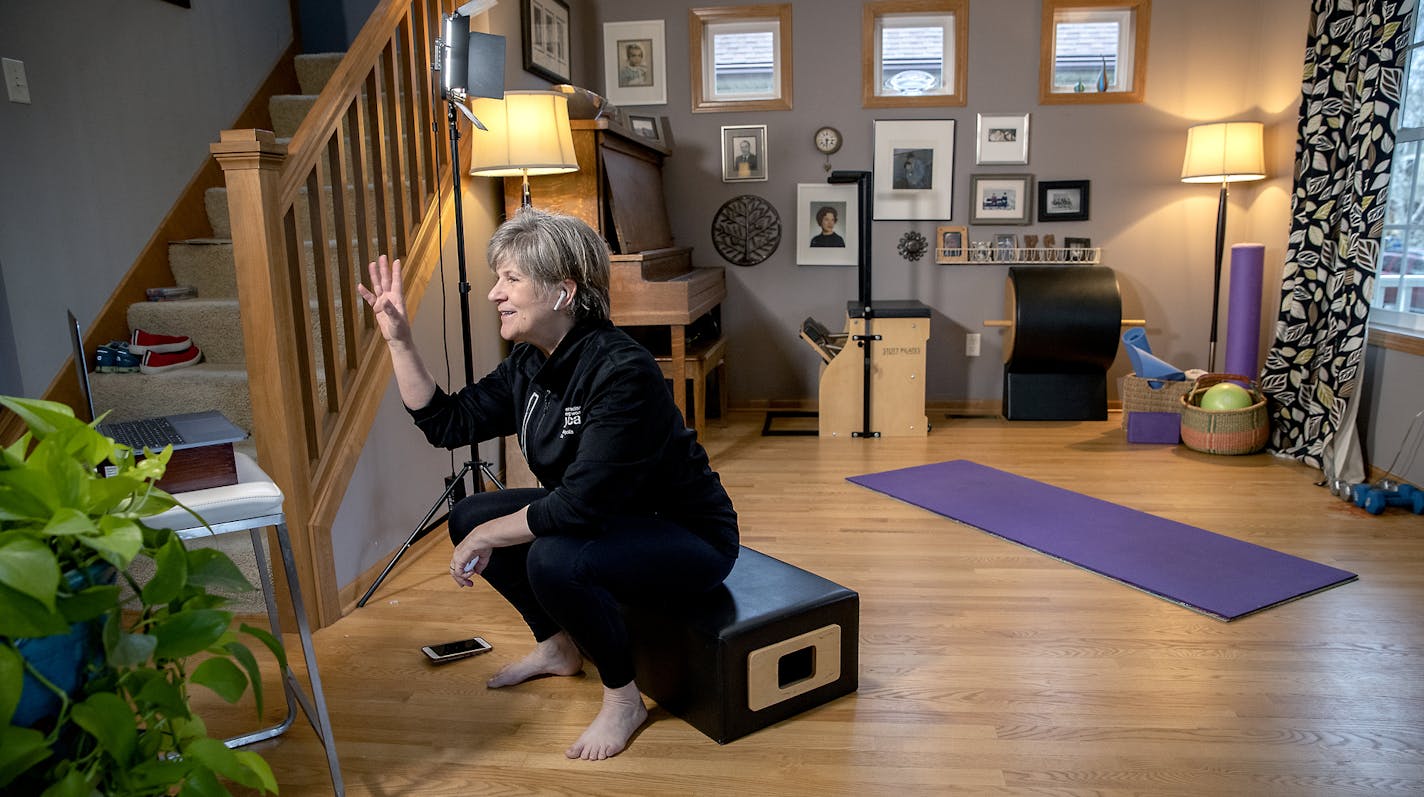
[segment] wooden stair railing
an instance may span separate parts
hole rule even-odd
[[[368,262],[381,252],[402,255],[409,310],[414,314],[440,255],[439,232],[453,227],[449,159],[435,114],[439,96],[427,73],[442,16],[454,8],[452,0],[382,0],[287,146],[265,130],[228,130],[210,147],[226,178],[255,440],[259,461],[284,492],[287,519],[310,620],[320,628],[342,615],[333,563],[331,535],[336,513],[392,373],[373,315],[354,292]],[[310,229],[309,253],[301,236]]]

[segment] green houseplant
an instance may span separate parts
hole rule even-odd
[[[10,447],[0,449],[0,721],[0,792],[62,797],[86,795],[227,795],[224,779],[267,794],[278,791],[271,770],[257,753],[231,750],[207,734],[203,721],[190,710],[189,687],[198,684],[235,703],[251,683],[259,715],[263,709],[258,661],[232,628],[233,614],[220,608],[227,599],[209,590],[253,589],[226,554],[208,549],[189,550],[173,531],[145,527],[143,520],[177,505],[173,497],[153,486],[167,465],[169,450],[142,459],[76,418],[68,406],[51,402],[0,396],[0,403],[24,419],[28,431]],[[71,691],[24,654],[27,642],[62,639],[65,634],[92,641],[95,654]],[[17,724],[17,707],[35,696],[56,706],[37,722]],[[263,642],[285,667],[281,645],[269,632],[242,624],[241,631]],[[128,569],[137,556],[154,560],[153,576],[141,585]],[[98,471],[106,463],[117,471],[105,478]],[[128,598],[116,582],[121,579],[129,587]]]

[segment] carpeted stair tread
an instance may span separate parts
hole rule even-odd
[[[168,249],[170,269],[177,285],[191,286],[197,290],[198,297],[204,299],[233,298],[237,296],[234,260],[231,240],[213,238],[170,242]]]
[[[188,335],[203,353],[207,362],[215,364],[229,364],[234,367],[245,367],[245,360],[237,298],[205,299],[201,298],[168,302],[145,302],[130,304],[126,315],[130,330],[139,329],[166,335]]]
[[[251,432],[252,420],[248,389],[248,376],[244,368],[238,365],[207,362],[154,375],[138,373],[119,374],[111,373],[91,373],[96,409],[113,408],[110,419],[120,421],[160,415],[205,411],[211,409],[219,410],[238,426]]]
[[[314,105],[318,95],[314,94],[303,94],[299,95],[275,95],[269,100],[268,108],[273,126],[273,131],[278,139],[290,139],[306,116]]]
[[[322,90],[344,57],[345,52],[333,52],[329,53],[319,53],[297,54],[294,64],[300,89],[303,94],[319,94]]]

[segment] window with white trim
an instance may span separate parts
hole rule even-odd
[[[1370,316],[1371,325],[1382,325],[1424,336],[1424,33],[1416,21],[1413,40],[1409,52],[1390,177],[1389,190]]]

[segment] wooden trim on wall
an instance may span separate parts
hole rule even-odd
[[[212,236],[213,232],[207,216],[205,197],[207,189],[224,185],[222,172],[214,158],[207,157],[166,215],[100,311],[98,317],[85,325],[84,351],[92,351],[101,341],[124,340],[129,337],[127,310],[130,304],[146,301],[146,288],[173,285],[174,278],[169,263],[168,247],[170,242]],[[266,79],[234,122],[237,128],[271,128],[267,102],[273,95],[299,93],[294,59],[298,51],[294,41],[279,58]],[[67,357],[43,395],[45,399],[77,407],[81,398],[71,359]],[[0,410],[0,441],[8,445],[24,432],[23,422],[7,410]]]
[[[790,110],[793,106],[792,6],[788,3],[778,4],[694,8],[689,10],[689,56],[691,75],[691,109],[693,113],[712,112]],[[779,46],[777,56],[780,73],[780,96],[773,99],[723,100],[708,99],[703,96],[703,41],[706,26],[711,24],[776,18],[779,26]]]
[[[968,0],[877,0],[864,4],[862,19],[862,106],[868,108],[965,106],[967,102],[968,36]],[[954,18],[954,84],[950,93],[918,96],[885,96],[874,93],[877,83],[875,26],[876,18],[889,14],[907,14],[952,14]]]
[[[1145,83],[1150,25],[1151,0],[1043,0],[1042,5],[1040,64],[1040,104],[1107,104],[1140,103],[1145,100]],[[1135,16],[1133,30],[1134,42],[1133,87],[1131,91],[1114,92],[1052,93],[1055,13],[1061,9],[1132,9]]]
[[[1394,351],[1398,351],[1424,357],[1424,337],[1416,333],[1398,332],[1379,327],[1371,327],[1368,332],[1367,339],[1367,344]]]

